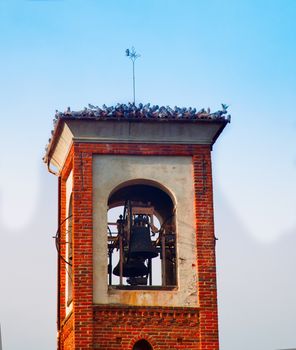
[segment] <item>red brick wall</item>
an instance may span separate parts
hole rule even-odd
[[[199,349],[198,324],[198,309],[174,308],[142,307],[104,307],[96,306],[94,309],[94,349],[112,350],[119,349],[132,350],[134,344],[141,339],[146,339],[152,345],[154,350]]]
[[[74,349],[74,341],[73,322],[73,314],[72,314],[62,323],[61,328],[60,336],[59,341],[60,346],[59,347],[60,350],[70,350]]]
[[[59,183],[60,199],[60,211],[59,209],[60,214],[59,223],[60,223],[59,230],[59,256],[64,258],[66,255],[66,247],[63,243],[66,239],[66,227],[65,223],[63,223],[67,215],[66,210],[66,181],[62,178]],[[58,263],[58,269],[59,273],[58,284],[59,295],[58,306],[58,327],[59,329],[60,320],[64,319],[66,315],[65,308],[65,298],[66,276],[65,262],[60,258],[59,258]]]
[[[150,342],[154,350],[175,349],[198,350],[219,350],[216,284],[215,249],[212,191],[211,156],[210,146],[200,145],[167,145],[145,144],[99,144],[77,143],[72,147],[61,176],[62,180],[61,201],[63,209],[65,194],[64,184],[69,172],[73,169],[73,315],[73,349],[77,350],[98,349],[112,350],[119,349],[132,350],[133,344],[138,340],[144,338]],[[133,307],[95,306],[92,302],[93,270],[92,261],[92,154],[98,154],[180,156],[191,156],[193,161],[195,193],[198,288],[199,309],[189,308],[185,309],[173,308],[145,308]],[[64,294],[65,286],[65,278],[63,266],[61,266],[60,299],[61,306],[60,311],[61,324],[65,316],[65,298]],[[66,341],[60,345],[59,350],[66,350],[71,349],[72,340]],[[64,339],[64,328],[60,326],[60,339]],[[65,212],[61,209],[61,218],[65,216]]]
[[[197,258],[198,280],[198,295],[200,311],[200,335],[201,349],[208,349],[215,350],[219,348],[218,331],[217,297],[216,278],[215,244],[213,211],[211,161],[210,152],[197,154],[193,156],[194,174],[195,199],[196,217],[196,230]]]

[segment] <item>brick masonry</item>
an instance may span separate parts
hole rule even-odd
[[[215,248],[213,211],[211,161],[211,146],[201,145],[113,144],[87,143],[74,143],[69,154],[61,174],[59,190],[60,194],[60,223],[66,216],[65,184],[70,171],[73,170],[73,309],[71,315],[66,318],[65,301],[65,291],[66,279],[65,264],[60,258],[59,263],[58,294],[58,350],[78,350],[99,349],[112,350],[119,349],[132,350],[135,343],[141,339],[146,339],[152,346],[154,350],[174,349],[199,350],[219,350],[218,330]],[[199,308],[192,308],[126,307],[122,306],[93,305],[92,298],[93,275],[92,236],[92,158],[94,154],[181,156],[192,156],[195,194],[197,261]],[[61,226],[61,240],[65,239],[65,229]],[[66,254],[62,249],[61,254]]]

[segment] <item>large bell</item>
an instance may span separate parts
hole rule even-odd
[[[144,264],[143,260],[130,258],[126,263],[123,263],[123,277],[135,277],[144,276],[148,274],[148,269],[146,265]],[[120,276],[120,262],[114,267],[113,271],[113,275]]]
[[[133,226],[131,231],[131,235],[129,252],[129,256],[133,258],[138,258],[147,259],[157,257],[158,255],[157,249],[153,246],[150,237],[150,230],[148,226]]]

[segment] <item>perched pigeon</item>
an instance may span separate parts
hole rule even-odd
[[[222,103],[221,105],[224,113],[225,112],[226,112],[229,106],[227,105]]]

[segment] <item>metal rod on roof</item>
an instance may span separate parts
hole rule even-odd
[[[125,54],[126,52],[126,56],[130,58],[132,62],[133,80],[133,103],[135,106],[135,62],[138,57],[140,57],[140,55],[136,53],[136,52],[133,46],[131,49],[126,49]]]
[[[133,103],[135,106],[135,63],[136,62],[132,61],[133,69]]]

